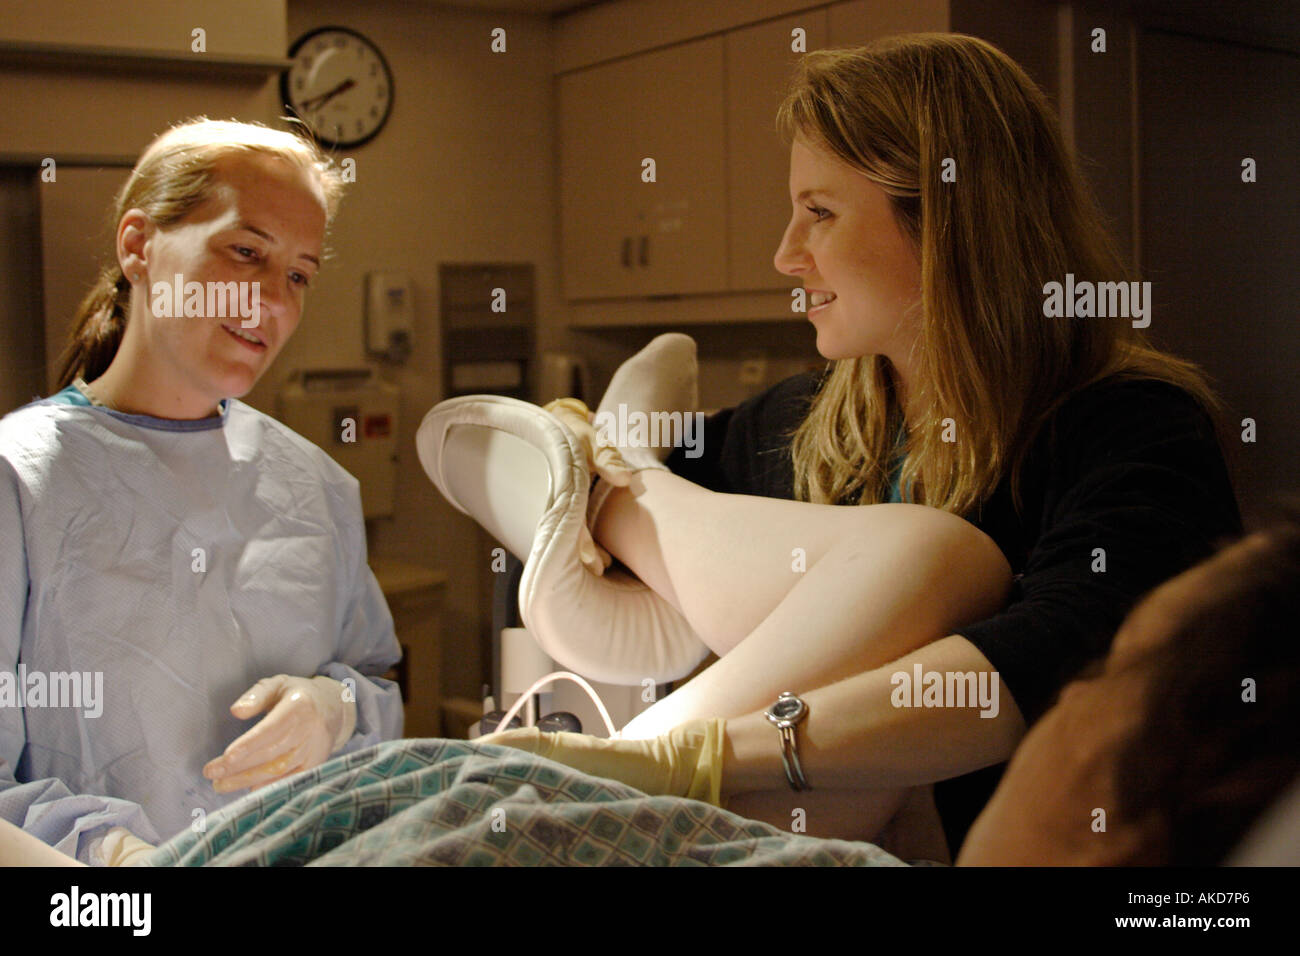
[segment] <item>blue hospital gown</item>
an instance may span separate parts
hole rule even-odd
[[[234,399],[223,403],[221,417],[175,422],[91,407],[71,388],[0,419],[0,816],[86,863],[92,839],[120,824],[151,843],[170,836],[245,793],[218,795],[200,770],[257,720],[241,721],[230,715],[229,706],[258,680],[281,673],[355,680],[357,728],[341,754],[401,736],[402,712],[398,687],[381,677],[401,656],[389,611],[367,562],[358,482],[321,450],[275,420]],[[69,707],[71,673],[102,674],[102,697],[93,707]],[[64,675],[60,700],[13,699],[21,675],[29,692],[40,676]]]

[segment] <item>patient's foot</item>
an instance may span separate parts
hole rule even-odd
[[[639,352],[623,363],[616,372],[597,410],[594,423],[607,442],[618,447],[624,461],[634,470],[653,468],[666,470],[664,463],[672,452],[675,435],[662,433],[669,417],[649,418],[655,412],[677,414],[679,434],[681,417],[696,412],[698,405],[698,369],[695,340],[681,333],[668,333],[657,337]]]
[[[681,437],[685,417],[696,412],[698,405],[698,366],[695,340],[681,333],[667,333],[657,337],[617,369],[594,416],[594,423],[602,442],[615,446],[630,470],[668,470],[664,463]],[[615,489],[609,481],[599,480],[592,489],[588,504],[587,525],[594,530],[601,510],[607,498]]]

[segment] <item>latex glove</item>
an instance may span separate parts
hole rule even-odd
[[[230,707],[231,714],[240,719],[248,719],[269,709],[268,714],[251,729],[231,743],[221,756],[205,765],[203,772],[218,793],[257,787],[318,765],[350,739],[356,724],[356,705],[351,693],[343,683],[327,677],[302,678],[281,674],[260,681]]]
[[[107,866],[128,866],[139,865],[156,847],[141,840],[124,827],[112,827],[91,852]]]
[[[530,752],[566,765],[593,776],[616,779],[647,794],[678,796],[701,800],[720,807],[725,719],[715,718],[688,722],[659,737],[639,740],[608,739],[575,733],[544,733],[533,727],[500,732],[478,738],[473,742],[505,746]]]
[[[593,414],[581,400],[567,397],[555,400],[543,406],[543,410],[557,417],[579,440],[585,450],[588,470],[613,485],[626,487],[633,473],[623,460],[618,448],[602,441],[592,422]],[[612,558],[606,550],[596,543],[589,529],[584,526],[579,537],[580,556],[584,566],[594,574],[601,575],[612,562]]]

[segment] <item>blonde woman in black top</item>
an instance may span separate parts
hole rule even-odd
[[[1105,652],[1120,621],[1140,595],[1208,555],[1241,524],[1213,421],[1220,406],[1198,367],[1149,345],[1150,286],[1131,283],[1042,93],[1013,61],[984,41],[955,34],[894,37],[865,48],[807,53],[778,118],[791,148],[791,218],[774,263],[806,289],[819,352],[832,362],[825,376],[795,378],[707,422],[701,458],[673,455],[670,472],[644,469],[630,487],[607,489],[590,525],[594,540],[682,612],[721,660],[624,727],[624,738],[653,738],[690,721],[725,718],[724,765],[754,769],[727,805],[745,815],[789,825],[792,805],[806,809],[810,833],[870,838],[926,785],[1001,764],[1075,671]],[[854,689],[813,710],[800,730],[813,793],[790,794],[763,711],[781,691],[844,688]],[[898,673],[996,675],[1001,697],[996,714],[967,707],[898,706]],[[954,845],[993,786],[988,779],[953,797],[944,815]]]

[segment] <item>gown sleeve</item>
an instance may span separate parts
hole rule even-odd
[[[338,585],[346,596],[335,658],[321,667],[316,673],[348,684],[355,694],[357,720],[353,735],[336,754],[359,750],[377,743],[401,737],[404,717],[400,689],[396,683],[381,676],[400,660],[401,652],[395,633],[391,614],[376,578],[369,567],[359,491],[353,479],[348,494],[341,495],[344,517],[339,521],[343,576]]]
[[[147,842],[158,844],[160,837],[140,804],[126,800],[91,794],[75,794],[58,778],[22,780],[21,767],[27,742],[25,715],[18,696],[18,669],[29,588],[24,528],[18,482],[10,463],[0,455],[0,817],[83,863],[96,863],[91,854],[93,841],[115,826],[122,826]]]

